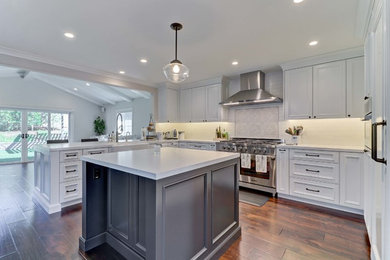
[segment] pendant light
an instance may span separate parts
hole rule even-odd
[[[175,31],[175,59],[168,64],[164,66],[163,71],[165,76],[170,82],[177,83],[183,82],[185,80],[189,77],[189,70],[182,62],[177,59],[177,31],[182,29],[184,27],[179,23],[173,23],[169,26]]]

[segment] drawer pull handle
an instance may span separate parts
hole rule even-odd
[[[317,154],[306,154],[308,153],[304,154],[309,157],[318,157],[321,155]]]
[[[92,155],[101,154],[103,153],[100,151],[96,152],[91,152],[88,154]]]
[[[72,173],[78,171],[74,169],[75,170],[69,170],[65,172],[67,173]]]
[[[307,173],[308,172],[320,173],[320,171],[318,170],[314,170],[306,169]]]
[[[316,192],[320,192],[320,190],[315,190],[307,188],[306,189],[307,191]]]
[[[279,149],[279,151],[283,151],[283,152],[287,150],[283,149]]]
[[[77,155],[77,153],[74,153],[70,154],[66,154],[66,157],[76,157]]]
[[[67,193],[74,192],[77,190],[76,188],[71,190],[66,190]]]

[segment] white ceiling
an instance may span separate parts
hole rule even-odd
[[[122,102],[130,102],[135,99],[140,98],[150,98],[151,96],[149,92],[133,90],[126,88],[116,87],[93,82],[88,82],[57,76],[35,72],[28,72],[25,78],[31,78],[35,79],[71,94],[79,97],[100,106],[113,105]],[[19,73],[24,70],[13,68],[0,66],[0,78],[20,78]]]
[[[355,36],[357,18],[358,0],[306,0],[299,4],[294,4],[292,0],[186,0],[150,0],[146,1],[124,0],[76,0],[58,1],[36,0],[32,1],[14,0],[5,0],[0,2],[0,46],[61,62],[107,72],[116,73],[120,70],[126,71],[126,76],[149,85],[154,85],[165,81],[161,68],[174,58],[174,33],[168,26],[173,22],[182,22],[184,27],[179,33],[179,59],[190,68],[190,82],[225,75],[230,76],[258,68],[270,68],[285,62],[296,59],[362,45],[362,39]],[[63,35],[68,30],[76,35],[76,39],[66,39]],[[310,40],[318,40],[319,44],[314,47],[307,46]],[[146,58],[150,61],[146,65],[139,62],[139,58]],[[239,60],[239,65],[234,67],[230,64],[234,60]]]

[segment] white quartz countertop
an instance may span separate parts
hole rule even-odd
[[[131,140],[127,142],[117,142],[119,143],[113,142],[74,142],[59,144],[47,144],[37,145],[34,149],[39,152],[56,151],[60,151],[80,149],[108,148],[116,147],[131,146],[144,145],[160,143],[173,142],[186,142],[209,143],[215,143],[220,141],[208,140],[184,139],[186,140],[155,140],[147,141],[135,140]]]
[[[117,142],[75,142],[59,144],[47,144],[37,145],[34,150],[41,151],[61,151],[65,150],[82,149],[105,148],[115,147],[122,146],[128,146],[143,145],[156,143],[158,141],[154,141],[152,142],[135,140],[133,141],[115,143]]]
[[[128,151],[85,156],[81,157],[81,160],[114,169],[144,177],[155,180],[166,178],[172,176],[193,170],[209,166],[233,159],[239,158],[239,153],[233,153],[186,149],[167,147],[162,147],[158,153],[153,149],[136,150]]]
[[[351,146],[331,145],[325,145],[305,144],[291,145],[289,144],[282,144],[277,146],[281,148],[281,147],[291,149],[303,149],[322,150],[334,151],[349,152],[364,152],[364,147],[362,146]]]

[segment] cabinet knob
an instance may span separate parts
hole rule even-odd
[[[311,116],[308,117],[311,118]]]
[[[316,118],[316,116],[313,117]]]
[[[351,117],[351,115],[348,115],[348,117]]]

